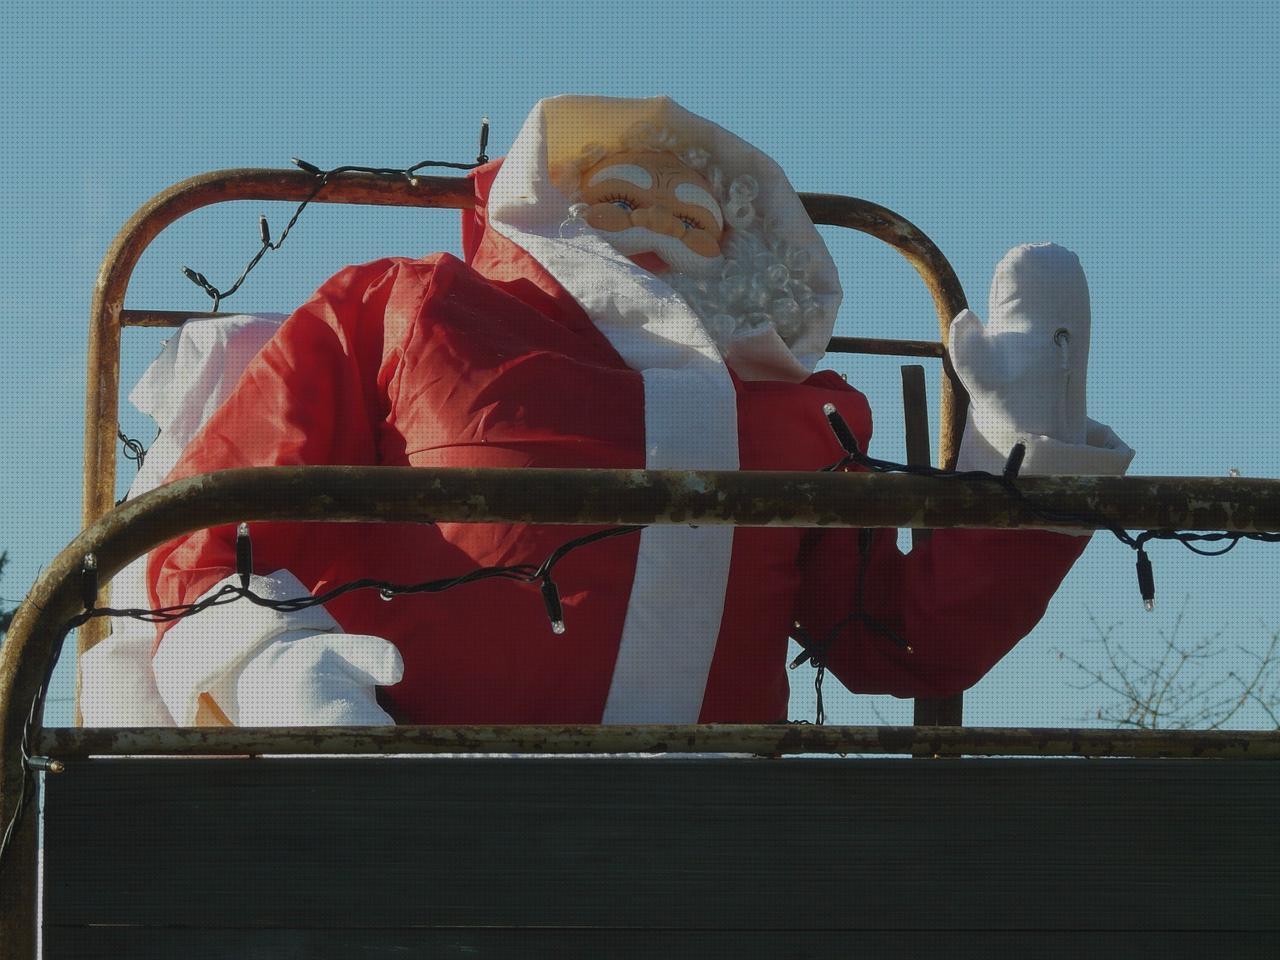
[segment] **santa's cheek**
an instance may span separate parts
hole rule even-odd
[[[721,247],[718,237],[710,231],[703,229],[691,229],[682,238],[685,245],[694,252],[706,257],[715,257],[721,254]]]
[[[613,203],[597,203],[591,205],[585,214],[585,218],[588,224],[598,230],[606,232],[617,232],[627,229],[632,226],[631,212]]]

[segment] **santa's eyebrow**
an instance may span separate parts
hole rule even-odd
[[[650,189],[653,185],[653,178],[649,171],[638,165],[632,164],[618,164],[604,168],[591,177],[587,186],[592,186],[604,180],[623,180],[643,189]]]
[[[706,190],[693,183],[685,182],[678,185],[674,191],[676,198],[682,202],[706,209],[714,218],[718,228],[722,229],[724,224],[723,217],[719,205]]]

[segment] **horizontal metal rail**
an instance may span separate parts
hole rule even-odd
[[[175,220],[204,207],[228,201],[300,201],[312,196],[317,180],[301,170],[231,169],[201,174],[169,187],[143,204],[120,230],[105,255],[96,282],[90,318],[85,414],[83,523],[87,526],[111,509],[115,496],[121,338],[123,326],[168,327],[182,322],[182,312],[159,310],[124,310],[124,301],[135,266],[154,238]],[[799,196],[814,223],[854,229],[892,245],[912,266],[926,286],[935,308],[941,341],[879,341],[869,338],[833,338],[830,349],[836,352],[863,352],[890,355],[941,357],[943,366],[939,404],[939,462],[954,466],[968,399],[943,349],[952,319],[968,304],[956,274],[937,246],[914,224],[886,207],[861,199],[837,195],[803,193]],[[468,178],[425,176],[406,178],[350,173],[333,176],[313,198],[315,202],[467,210],[474,206],[474,185]],[[105,624],[94,621],[78,633],[81,653],[104,637]]]
[[[325,466],[239,469],[198,476],[164,486],[119,507],[89,527],[50,563],[17,613],[0,655],[0,739],[7,761],[16,755],[26,708],[58,651],[60,628],[82,608],[80,567],[85,554],[94,553],[103,584],[133,559],[191,530],[248,520],[513,522],[604,525],[664,523],[912,528],[1044,528],[1059,524],[1036,515],[1037,507],[1093,518],[1082,526],[1256,532],[1280,532],[1280,481],[1238,478],[1046,477],[1021,479],[1017,495],[988,480],[877,474],[419,468]],[[0,799],[6,781],[0,773]]]
[[[224,728],[158,729],[154,728],[110,729],[78,728],[45,729],[37,742],[40,754],[64,761],[100,756],[317,755],[361,755],[471,753],[564,754],[597,753],[745,753],[763,756],[803,754],[854,754],[1008,756],[1161,757],[1280,760],[1280,731],[1254,732],[943,727],[881,727],[798,724],[709,724],[701,725],[589,726],[545,725],[351,727],[280,729]]]
[[[92,552],[103,584],[135,558],[187,531],[247,520],[516,522],[601,525],[662,523],[919,528],[1051,526],[1035,514],[1035,505],[1094,518],[1086,526],[1280,533],[1280,481],[1233,478],[1024,478],[1016,495],[989,480],[876,474],[590,470],[484,470],[330,466],[231,470],[170,483],[111,511],[89,526],[47,566],[18,610],[0,652],[0,825],[13,818],[26,775],[21,747],[32,701],[58,655],[64,627],[83,607],[82,562]],[[557,737],[546,731],[460,732],[460,728],[399,728],[380,734],[366,730],[341,736],[348,748],[367,753],[377,736],[392,737],[396,752],[413,752],[409,745],[447,742],[450,752],[486,751],[521,752],[524,734],[557,751],[624,752],[672,748],[677,739],[706,751],[789,752],[794,747],[822,752],[872,752],[888,743],[907,752],[1067,755],[1270,756],[1276,747],[1272,734],[1160,734],[1165,741],[1112,731],[1039,731],[1025,735],[925,728],[898,735],[781,726],[748,728],[717,741],[718,730],[634,734],[605,726]],[[37,714],[31,743],[49,751],[147,752],[146,736],[160,753],[182,753],[184,737],[202,753],[306,752],[306,742],[336,752],[323,731],[230,731],[219,741],[212,732],[42,732]],[[0,881],[0,941],[25,944],[34,916],[35,823],[30,814],[18,822]]]
[[[119,395],[120,333],[123,325],[168,326],[180,321],[175,311],[152,310],[124,311],[125,296],[134,269],[146,248],[166,227],[191,212],[218,203],[241,200],[302,201],[315,190],[315,177],[300,170],[230,169],[201,174],[167,188],[143,204],[119,231],[105,255],[96,281],[91,312],[86,396],[84,518],[86,526],[107,512],[114,501],[115,451]],[[963,427],[967,398],[942,350],[952,320],[968,303],[954,271],[934,242],[914,224],[892,210],[866,200],[838,195],[803,193],[799,196],[814,223],[855,229],[893,246],[918,272],[934,304],[941,341],[884,341],[888,346],[858,352],[942,357],[945,371],[940,398],[940,463],[953,465]],[[411,180],[351,173],[333,177],[313,199],[317,203],[468,209],[474,205],[474,186],[467,177],[418,176]],[[871,338],[834,338],[833,350],[847,352],[852,341],[873,345]]]

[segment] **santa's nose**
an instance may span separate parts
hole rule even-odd
[[[658,233],[679,237],[685,232],[684,224],[675,216],[671,209],[661,204],[656,204],[638,209],[632,213],[632,223]]]

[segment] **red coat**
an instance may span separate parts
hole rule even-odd
[[[239,466],[321,464],[504,467],[642,468],[646,465],[643,381],[547,273],[485,223],[483,206],[493,166],[477,172],[478,212],[464,215],[465,263],[449,255],[384,260],[342,270],[284,324],[182,459],[171,478]],[[638,537],[604,540],[574,552],[556,567],[568,632],[552,635],[538,589],[501,580],[471,584],[437,595],[383,601],[372,590],[350,593],[327,606],[345,631],[382,636],[397,644],[405,663],[404,681],[379,693],[384,707],[402,723],[596,723],[602,718],[630,598]],[[894,531],[877,531],[866,572],[866,612],[909,642],[912,653],[854,621],[838,630],[828,652],[829,667],[850,690],[908,697],[945,695],[971,686],[1038,622],[1059,583],[1088,540],[1050,533],[944,530],[907,556],[897,550]],[[851,611],[859,562],[856,531],[740,527],[734,532],[724,607],[699,717],[705,723],[785,720],[788,702],[787,643],[795,622],[819,639]],[[437,525],[254,524],[255,572],[289,569],[314,593],[366,576],[405,583],[457,575],[481,565],[538,564],[558,545],[588,531],[585,527],[442,523]],[[801,383],[735,380],[739,460],[745,470],[817,470],[841,454],[821,410],[834,402],[866,449],[872,430],[867,400],[832,371],[821,371]],[[164,605],[190,602],[234,571],[233,527],[187,535],[153,552],[148,567],[154,602]]]

